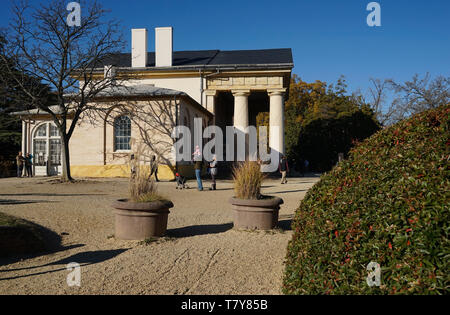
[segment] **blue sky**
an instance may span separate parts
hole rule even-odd
[[[381,4],[382,26],[372,28],[366,25],[367,12],[366,7],[370,0],[256,0],[196,1],[178,0],[102,0],[103,5],[112,11],[111,15],[122,20],[127,40],[130,41],[131,28],[149,28],[149,51],[154,49],[154,28],[160,26],[174,26],[174,50],[222,49],[226,50],[276,48],[292,48],[295,65],[293,72],[306,81],[322,80],[328,82],[335,82],[340,75],[345,75],[352,90],[360,89],[364,92],[369,84],[369,78],[391,78],[401,81],[409,80],[415,73],[450,76],[450,0],[389,0],[377,1]],[[2,27],[6,25],[10,17],[7,9],[0,13]],[[5,4],[10,0],[2,0]]]

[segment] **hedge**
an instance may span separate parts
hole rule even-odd
[[[284,294],[449,294],[449,221],[450,187],[449,183],[450,135],[450,105],[424,112],[381,131],[358,145],[350,151],[349,158],[341,162],[330,172],[322,175],[321,180],[308,192],[296,213],[292,226],[294,233],[288,247],[283,288]],[[371,261],[381,265],[381,283],[380,287],[367,285],[368,272],[366,268]]]

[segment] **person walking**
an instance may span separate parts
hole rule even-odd
[[[150,177],[154,174],[155,176],[156,182],[159,182],[158,175],[158,162],[155,155],[152,155],[152,156],[150,164],[151,170]]]
[[[22,177],[23,169],[24,169],[25,159],[20,151],[16,157],[17,171],[17,176],[18,178]]]
[[[132,154],[130,156],[130,175],[133,180],[136,176],[136,165],[135,156],[136,155]]]
[[[27,153],[25,159],[25,165],[26,175],[29,177],[33,177],[33,173],[32,169],[33,161],[32,162],[33,156],[29,153]]]
[[[289,173],[289,168],[287,160],[285,156],[283,155],[279,164],[279,170],[282,176],[281,184],[286,184],[287,182],[287,178],[286,178],[288,171]]]
[[[215,155],[214,154],[212,162],[209,165],[210,173],[212,181],[212,184],[210,190],[216,190],[216,181],[215,177],[216,177],[218,173],[217,164],[217,159]]]

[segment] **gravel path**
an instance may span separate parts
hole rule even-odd
[[[175,183],[159,183],[160,192],[171,199],[175,205],[169,216],[168,236],[157,241],[146,244],[140,242],[118,241],[113,238],[114,228],[111,202],[127,195],[127,179],[110,179],[88,180],[74,184],[55,184],[54,180],[44,178],[22,179],[0,179],[0,211],[32,221],[53,231],[60,236],[63,248],[53,253],[23,260],[14,259],[0,260],[0,294],[224,294],[280,294],[286,246],[291,237],[290,222],[299,203],[307,191],[319,179],[315,177],[290,178],[288,185],[280,185],[278,180],[266,180],[262,193],[278,196],[284,199],[280,214],[280,229],[272,231],[238,231],[232,229],[231,208],[228,200],[233,194],[231,181],[218,181],[218,190],[199,192],[194,189],[175,191]],[[81,264],[81,287],[68,287],[66,280],[69,271],[65,266],[73,261]],[[189,182],[190,187],[194,187],[195,182]]]

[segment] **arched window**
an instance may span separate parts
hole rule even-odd
[[[47,124],[42,124],[36,131],[36,137],[47,137]]]
[[[114,151],[127,151],[131,150],[131,146],[130,142],[131,138],[131,119],[127,116],[118,116],[114,121]]]

